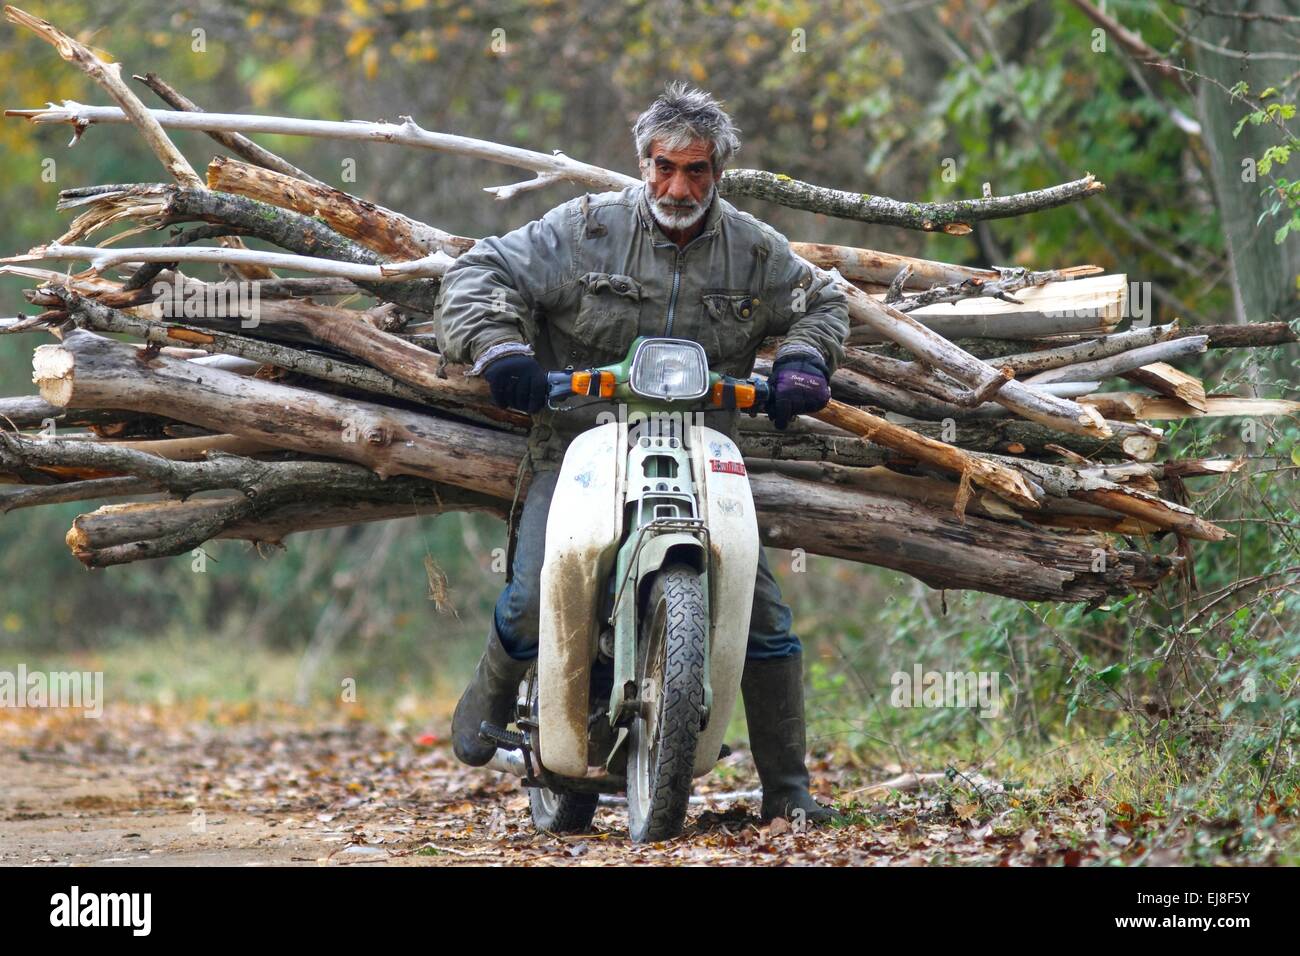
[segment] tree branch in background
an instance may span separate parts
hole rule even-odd
[[[241,134],[209,131],[208,135],[215,141],[258,166],[268,169],[322,188],[330,188],[326,184]],[[174,110],[203,113],[203,109],[182,94],[155,73],[150,72],[144,75],[133,75],[133,78],[147,86]]]

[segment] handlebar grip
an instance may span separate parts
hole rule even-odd
[[[572,373],[560,371],[548,371],[547,376],[548,392],[548,402],[566,398],[572,395]]]
[[[755,393],[754,403],[748,411],[752,414],[756,414],[766,411],[770,400],[771,393],[771,389],[766,379],[755,377],[749,380],[754,387]]]

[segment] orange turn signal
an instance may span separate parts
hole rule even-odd
[[[736,408],[747,409],[753,407],[756,395],[756,391],[753,385],[745,382],[732,383],[735,391]],[[725,382],[719,381],[713,385],[711,392],[711,400],[713,405],[721,407],[726,386]]]
[[[572,391],[578,395],[592,395],[591,382],[593,372],[589,371],[573,373],[571,383]],[[615,385],[615,375],[611,372],[597,372],[598,378],[598,392],[601,398],[613,398]]]

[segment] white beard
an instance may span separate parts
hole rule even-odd
[[[685,230],[695,226],[705,214],[713,201],[716,185],[711,183],[709,191],[703,200],[689,208],[675,207],[669,203],[667,199],[657,200],[650,192],[649,184],[644,184],[647,202],[657,223],[664,229]]]

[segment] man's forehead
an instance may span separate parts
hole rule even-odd
[[[662,158],[679,166],[701,161],[709,161],[712,154],[712,144],[705,140],[694,140],[679,149],[668,149],[657,139],[651,142],[650,156],[656,160]]]

